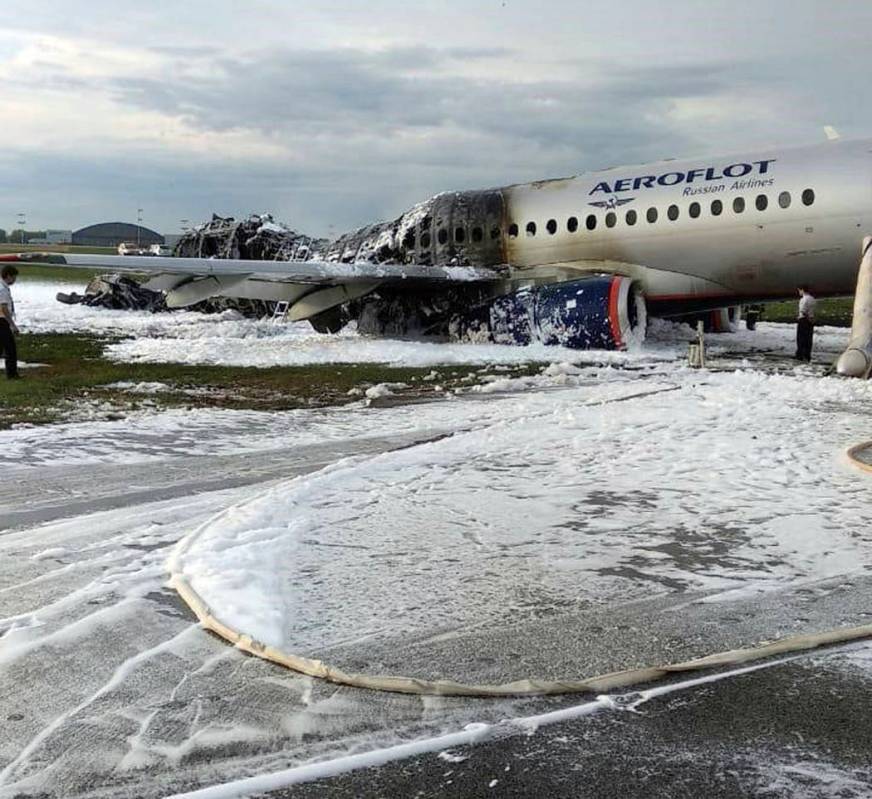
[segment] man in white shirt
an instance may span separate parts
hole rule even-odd
[[[11,294],[10,288],[15,282],[19,271],[14,266],[6,265],[0,272],[0,351],[5,357],[5,371],[8,379],[18,379],[20,376],[18,372],[17,351],[15,336],[19,331],[14,319],[14,304]]]
[[[810,292],[807,286],[801,286],[798,290],[800,297],[797,322],[797,343],[796,360],[809,362],[811,359],[813,340],[816,300]]]

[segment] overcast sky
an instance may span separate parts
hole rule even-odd
[[[144,224],[165,233],[178,231],[181,220],[269,211],[298,230],[322,235],[397,215],[414,203],[442,190],[486,187],[671,156],[696,156],[763,146],[824,141],[822,125],[834,124],[845,137],[872,136],[872,2],[868,0],[584,0],[524,2],[513,0],[287,2],[212,0],[39,0],[0,4],[0,226],[10,231],[23,211],[29,227],[75,228],[99,221],[133,221],[142,207]]]

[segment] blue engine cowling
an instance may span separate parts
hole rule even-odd
[[[537,342],[577,349],[624,349],[630,340],[641,341],[644,337],[646,318],[644,298],[636,283],[627,277],[597,275],[573,281],[529,287],[494,299],[452,319],[450,325],[451,336],[458,339],[520,345]]]

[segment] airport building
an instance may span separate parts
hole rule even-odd
[[[73,234],[71,230],[65,230],[47,229],[43,238],[27,238],[27,243],[32,244],[67,244],[71,242]]]
[[[72,244],[83,246],[95,246],[117,248],[122,242],[137,242],[144,248],[154,244],[165,244],[164,236],[143,226],[130,223],[118,222],[108,222],[93,225],[83,228],[72,233]]]

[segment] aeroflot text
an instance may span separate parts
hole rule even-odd
[[[669,172],[659,175],[649,175],[632,178],[619,179],[610,184],[608,181],[601,181],[589,192],[590,196],[596,193],[613,193],[627,191],[635,191],[641,188],[650,188],[656,185],[663,186],[672,186],[683,183],[692,183],[698,180],[710,181],[723,180],[727,178],[741,178],[753,173],[763,175],[768,173],[770,164],[774,163],[777,159],[769,159],[748,163],[737,163],[729,165],[720,170],[714,167],[693,169],[686,172],[678,171]]]

